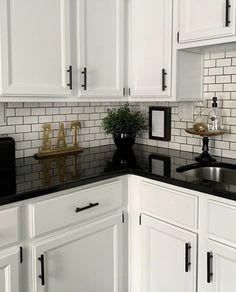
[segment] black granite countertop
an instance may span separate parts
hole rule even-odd
[[[83,153],[71,156],[54,158],[53,159],[37,160],[32,157],[16,159],[16,166],[15,170],[6,170],[0,172],[1,193],[0,194],[0,205],[11,203],[63,190],[130,173],[159,181],[229,199],[236,200],[236,178],[235,185],[232,185],[202,180],[198,178],[189,177],[182,173],[177,173],[176,168],[195,163],[194,158],[197,154],[169,149],[155,147],[151,146],[135,144],[132,151],[124,153],[118,153],[114,145],[109,145],[84,149]],[[236,165],[236,160],[217,157],[217,161]]]

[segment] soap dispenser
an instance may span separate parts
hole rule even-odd
[[[217,98],[215,95],[212,100],[212,107],[208,114],[208,130],[211,131],[217,131],[221,130],[221,116],[220,116],[217,102]]]

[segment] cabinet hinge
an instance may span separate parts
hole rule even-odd
[[[127,89],[123,88],[123,96],[127,95],[126,94],[126,90]]]
[[[20,262],[22,265],[23,261],[23,247],[20,247]]]
[[[122,212],[122,223],[126,222],[125,221],[125,215],[123,211]]]
[[[142,222],[141,221],[141,213],[139,216],[139,223],[140,227]]]
[[[179,32],[177,32],[177,43],[179,43]]]

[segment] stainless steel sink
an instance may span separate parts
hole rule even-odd
[[[203,181],[211,181],[229,184],[233,184],[236,185],[236,165],[227,164],[223,163],[214,163],[207,165],[203,164],[199,163],[201,164],[195,164],[178,168],[177,172],[185,174],[187,176],[192,177],[199,178]]]

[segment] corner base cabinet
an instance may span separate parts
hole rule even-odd
[[[173,292],[196,292],[196,274],[197,238],[196,234],[190,232],[163,222],[154,218],[142,214],[141,219],[142,222],[141,227],[141,258],[142,292],[154,292],[158,291]]]
[[[121,213],[93,223],[88,224],[85,226],[67,233],[46,240],[40,241],[33,246],[33,254],[34,252],[33,265],[35,270],[34,287],[34,292],[63,292],[67,291],[74,292],[80,291],[93,292],[124,292],[123,281],[123,237],[122,233],[123,227]]]

